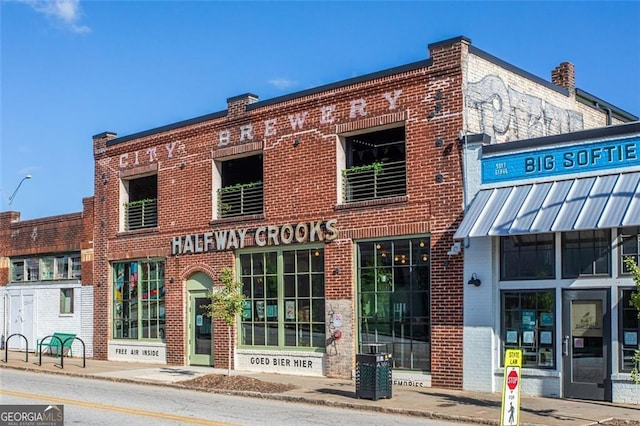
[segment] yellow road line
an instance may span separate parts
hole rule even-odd
[[[158,412],[121,407],[110,405],[100,404],[50,396],[19,392],[0,389],[0,394],[29,399],[37,399],[46,401],[79,406],[95,409],[100,409],[108,411],[114,411],[123,413],[163,419],[173,420],[186,423],[202,425],[217,426],[231,426],[235,424],[229,423],[217,422],[209,420]]]

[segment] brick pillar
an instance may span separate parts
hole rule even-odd
[[[119,190],[118,183],[117,165],[109,164],[110,159],[107,154],[107,143],[118,136],[114,133],[104,132],[93,137],[94,155],[94,201],[93,239],[94,243],[93,258],[94,306],[93,318],[94,326],[94,338],[93,347],[95,359],[104,360],[108,359],[108,343],[110,336],[110,317],[109,266],[107,249],[108,245],[109,219],[109,211],[114,210],[107,207],[107,191],[117,194]]]
[[[80,242],[82,266],[82,285],[93,286],[93,251],[94,215],[94,197],[85,197],[83,200],[82,225],[82,237]]]
[[[12,231],[9,224],[20,221],[20,212],[9,211],[0,213],[0,286],[4,286],[9,282],[10,274],[10,266],[9,257],[3,257],[10,251],[12,243],[12,237],[11,239]]]
[[[433,64],[429,68],[429,79],[424,113],[428,124],[423,134],[426,139],[431,142],[441,139],[451,148],[451,153],[441,158],[446,159],[435,167],[430,178],[435,179],[435,173],[441,173],[444,179],[436,184],[438,196],[433,197],[431,201],[430,237],[431,241],[431,382],[433,387],[461,389],[463,369],[462,351],[463,345],[463,265],[462,256],[452,258],[447,254],[453,244],[453,234],[459,223],[463,192],[462,175],[456,171],[462,170],[461,148],[457,142],[459,132],[464,126],[462,117],[464,109],[462,89],[464,80],[463,69],[471,41],[464,36],[428,45]]]
[[[326,352],[326,377],[350,378],[355,364],[355,355],[354,350],[357,345],[357,327],[356,320],[357,316],[354,311],[354,286],[352,282],[354,278],[351,273],[353,269],[352,256],[353,245],[351,239],[340,239],[325,245],[325,302],[327,343]],[[335,320],[339,317],[343,318],[340,323]]]

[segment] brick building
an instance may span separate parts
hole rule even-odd
[[[9,349],[25,349],[26,342],[30,351],[35,350],[37,341],[56,332],[75,333],[85,344],[86,356],[93,357],[93,230],[94,226],[93,197],[83,199],[83,212],[24,221],[20,221],[20,213],[12,211],[0,213],[0,295],[3,301],[0,307],[0,316],[3,320],[2,342],[13,334],[22,334],[25,339],[19,336],[12,337],[8,342]],[[76,340],[73,345],[73,354],[82,354],[82,344]]]
[[[393,353],[394,379],[399,384],[461,388],[463,384],[463,317],[464,283],[462,246],[453,239],[474,184],[465,180],[475,163],[466,161],[467,143],[478,137],[494,143],[569,132],[634,120],[633,116],[575,87],[573,65],[566,63],[554,70],[552,84],[475,48],[468,39],[461,37],[429,45],[428,59],[264,101],[251,94],[229,98],[226,110],[122,137],[108,131],[93,137],[95,164],[95,251],[94,356],[99,359],[165,362],[169,364],[226,366],[229,344],[235,369],[349,377],[353,372],[356,353],[377,350]],[[229,343],[225,323],[204,317],[205,298],[225,267],[231,267],[248,300]]]

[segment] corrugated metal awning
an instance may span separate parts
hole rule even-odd
[[[480,190],[453,238],[511,235],[622,227],[620,226],[640,226],[640,172],[635,172],[587,177]]]

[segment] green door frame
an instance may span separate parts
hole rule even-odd
[[[203,306],[209,303],[208,294],[213,285],[212,279],[204,273],[199,272],[191,276],[187,281],[187,330],[186,337],[188,360],[188,365],[192,365],[213,366],[214,354],[213,348],[214,334],[212,319],[204,315],[204,310]]]

